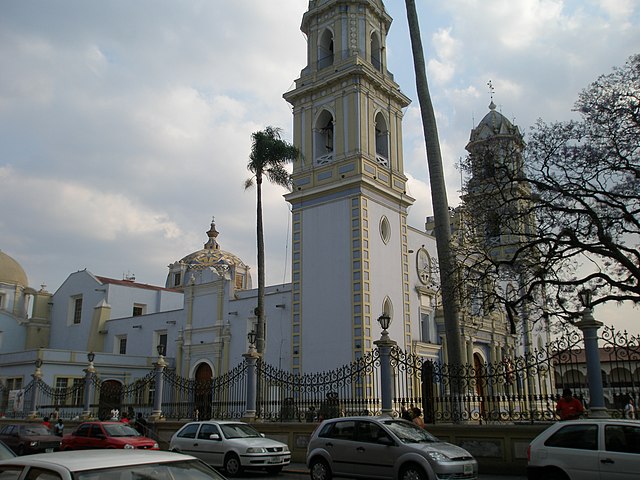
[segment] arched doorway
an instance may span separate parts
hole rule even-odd
[[[211,387],[213,375],[211,368],[207,363],[203,362],[196,367],[195,374],[195,382],[194,415],[194,420],[196,416],[195,410],[197,409],[197,416],[199,420],[211,418],[211,414],[212,396]]]
[[[98,410],[98,418],[101,420],[107,420],[111,418],[111,411],[116,409],[121,412],[122,400],[122,384],[116,380],[105,380],[100,387],[100,394]]]

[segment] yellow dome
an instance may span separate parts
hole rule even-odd
[[[3,283],[27,287],[28,283],[27,276],[20,264],[11,257],[0,251],[0,283]]]

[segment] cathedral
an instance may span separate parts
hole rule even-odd
[[[382,331],[376,320],[384,313],[392,318],[388,334],[404,350],[428,359],[446,361],[447,356],[439,300],[436,249],[429,220],[419,227],[407,224],[407,214],[414,201],[407,193],[402,141],[403,110],[410,103],[387,69],[386,40],[392,21],[381,0],[353,1],[311,0],[300,25],[307,38],[307,59],[294,88],[283,95],[293,110],[293,142],[302,154],[293,164],[293,188],[283,199],[291,205],[291,282],[266,287],[264,362],[297,374],[326,371],[348,364],[372,350]],[[82,380],[88,352],[93,352],[101,380],[125,384],[147,374],[156,358],[159,344],[169,365],[179,375],[194,379],[211,379],[239,365],[250,346],[248,334],[256,329],[257,289],[253,288],[250,268],[224,244],[224,226],[211,222],[202,248],[170,262],[164,285],[138,284],[134,278],[114,279],[86,270],[71,273],[55,293],[30,288],[23,268],[7,254],[0,251],[0,379],[5,391],[17,390],[30,381],[36,359],[42,360],[43,381],[51,386],[66,387]],[[467,304],[461,324],[465,363],[494,362],[519,353],[518,337],[500,312],[485,312]],[[516,127],[493,108],[471,134],[470,148],[480,139],[510,134],[515,142],[523,140]]]

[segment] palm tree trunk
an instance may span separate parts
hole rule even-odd
[[[459,307],[456,294],[455,267],[451,252],[450,233],[450,218],[436,120],[428,86],[423,50],[417,14],[414,0],[406,0],[407,15],[413,54],[417,88],[425,139],[435,224],[435,233],[440,271],[448,363],[455,373],[461,365],[461,349],[459,319]],[[452,394],[457,395],[460,391],[459,382],[452,381]]]
[[[258,250],[257,254],[258,264],[258,285],[257,316],[256,349],[261,356],[264,352],[265,342],[264,296],[265,298],[265,269],[264,265],[265,261],[263,222],[261,192],[262,188],[262,175],[256,175],[257,195],[257,246]]]

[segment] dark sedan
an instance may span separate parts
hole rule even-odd
[[[19,455],[38,453],[44,453],[58,451],[61,445],[61,438],[52,434],[50,430],[43,424],[8,424],[2,427],[0,431],[0,439],[10,448]]]

